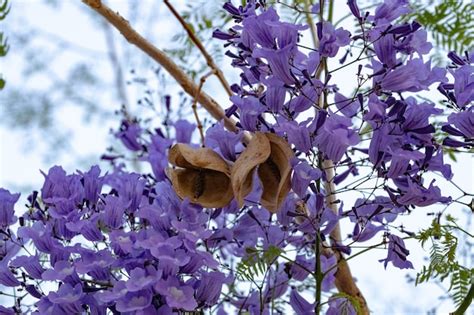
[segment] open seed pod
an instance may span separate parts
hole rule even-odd
[[[230,171],[229,166],[226,161],[215,152],[208,148],[193,148],[186,144],[179,143],[175,145],[170,149],[168,159],[170,163],[179,168],[173,169],[168,169],[167,173],[177,194],[181,198],[189,198],[191,202],[199,204],[204,207],[210,208],[227,206],[233,198],[233,194],[230,177]]]
[[[273,213],[277,212],[289,192],[291,188],[291,180],[290,176],[291,172],[291,166],[290,161],[294,155],[293,151],[287,141],[280,137],[272,133],[267,133],[265,134],[270,144],[271,150],[270,155],[266,161],[259,166],[258,173],[263,186],[263,191],[260,204]]]
[[[252,138],[244,151],[239,156],[232,168],[231,175],[233,192],[234,190],[234,195],[240,207],[242,207],[244,202],[244,198],[252,191],[252,179],[255,168],[259,165],[267,160],[270,155],[271,149],[269,140],[263,133],[257,132]]]
[[[239,157],[232,168],[231,176],[232,180],[232,186],[236,200],[242,207],[244,198],[252,191],[252,176],[254,171],[258,166],[258,174],[263,186],[263,191],[261,199],[261,204],[270,211],[274,213],[280,208],[281,204],[288,193],[291,187],[290,177],[291,169],[290,161],[293,156],[293,152],[290,147],[287,141],[272,133],[256,133],[246,148]]]

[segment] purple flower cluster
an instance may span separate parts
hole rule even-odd
[[[453,83],[449,83],[446,71],[423,60],[432,47],[419,23],[398,23],[396,19],[410,11],[406,0],[386,0],[372,12],[361,12],[355,1],[348,1],[348,7],[359,23],[355,35],[325,20],[313,25],[319,44],[314,50],[300,43],[312,26],[283,22],[276,10],[261,1],[250,1],[239,8],[228,1],[224,6],[237,24],[227,31],[215,30],[214,36],[227,42],[227,55],[240,73],[241,82],[232,85],[231,105],[225,113],[236,118],[239,133],[229,132],[220,121],[206,130],[204,145],[220,156],[223,163],[231,168],[246,149],[242,139],[245,132],[273,133],[290,145],[295,155],[288,163],[291,167],[291,187],[274,215],[261,204],[263,190],[270,185],[260,180],[260,165],[249,171],[247,192],[240,208],[235,198],[224,207],[208,209],[179,197],[168,176],[168,151],[174,143],[186,143],[192,151],[196,125],[186,120],[167,119],[165,128],[148,127],[142,122],[124,119],[116,136],[140,161],[148,163],[151,173],[140,174],[127,171],[120,156],[103,156],[113,164],[113,171],[105,174],[95,165],[88,171],[68,174],[57,165],[47,172],[41,193],[35,192],[28,197],[28,211],[17,218],[13,209],[20,196],[0,188],[0,228],[4,237],[0,242],[0,285],[26,291],[33,302],[22,304],[22,297],[9,307],[0,307],[1,314],[29,311],[39,314],[115,313],[134,314],[171,314],[179,312],[211,309],[222,315],[230,311],[269,314],[273,311],[288,312],[288,306],[275,300],[287,301],[296,314],[311,314],[321,305],[297,288],[312,287],[319,280],[321,291],[332,292],[339,267],[336,251],[349,254],[352,245],[379,238],[388,248],[386,258],[380,260],[386,268],[389,262],[397,268],[413,268],[404,242],[391,223],[414,208],[451,202],[432,181],[427,184],[424,179],[426,172],[438,172],[449,181],[452,175],[450,166],[443,161],[443,148],[448,147],[472,147],[474,136],[474,57],[472,53],[463,57],[451,52]],[[441,130],[449,134],[441,145],[435,136],[436,129],[432,120],[444,112],[432,103],[421,100],[412,94],[427,89],[436,82],[452,111]],[[349,97],[343,96],[331,73],[359,62],[356,91]],[[336,295],[327,300],[327,314],[355,314],[355,308],[348,299]],[[341,220],[348,220],[354,227],[348,237],[334,241],[333,236]],[[268,176],[280,177],[276,163],[269,158],[265,163]],[[199,193],[212,188],[195,168]],[[352,203],[342,198],[348,190],[362,194]],[[358,186],[368,181],[376,182],[369,194]],[[361,49],[359,56],[350,61],[355,49]],[[167,105],[169,117],[176,116]],[[349,184],[352,177],[360,178]]]

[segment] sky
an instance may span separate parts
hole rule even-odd
[[[12,191],[23,191],[40,188],[43,180],[40,170],[46,171],[53,165],[62,165],[67,171],[71,172],[90,163],[96,163],[106,147],[113,141],[109,130],[118,126],[117,121],[111,120],[92,119],[90,123],[84,124],[82,119],[85,114],[82,110],[72,106],[63,106],[55,113],[55,120],[59,123],[60,129],[71,134],[68,141],[71,148],[68,152],[59,154],[46,161],[43,156],[52,149],[42,144],[41,138],[49,136],[41,134],[35,129],[29,131],[13,129],[0,123],[0,187],[4,187]],[[77,1],[67,0],[58,8],[46,5],[40,0],[14,1],[11,12],[3,24],[7,23],[6,32],[16,33],[24,22],[41,29],[54,36],[69,41],[91,53],[67,53],[58,61],[49,65],[61,77],[62,70],[84,58],[95,58],[96,69],[106,80],[111,81],[113,74],[106,57],[107,50],[102,32],[97,31],[96,26],[85,12],[79,8]],[[375,250],[366,255],[361,255],[350,262],[352,271],[374,314],[423,314],[439,303],[438,314],[444,314],[454,309],[449,301],[442,303],[436,299],[444,291],[434,284],[423,284],[416,288],[406,281],[407,271],[394,268],[389,266],[386,271],[378,259],[385,259],[386,251]],[[0,58],[0,72],[7,81],[7,87],[22,85],[29,89],[40,88],[44,83],[41,78],[27,78],[19,71],[28,61],[22,60],[18,53],[22,48],[20,42],[15,42],[15,36],[11,36],[11,48],[7,58]],[[156,21],[153,21],[151,29],[144,29],[145,23],[138,23],[137,29],[145,33],[151,42],[163,49],[172,45],[172,35],[179,26],[162,5],[156,5],[149,0],[145,0],[146,5],[155,10]],[[474,179],[473,158],[467,155],[460,155],[457,162],[452,164],[455,182],[468,191],[474,191],[473,177]],[[425,213],[438,210],[443,207],[436,206],[428,208],[417,208],[410,217],[404,217],[403,222],[407,229],[415,230],[423,226],[429,226],[431,220]],[[411,251],[410,258],[419,270],[425,262],[426,251],[422,251],[416,242],[412,241],[406,244]],[[213,78],[204,88],[224,103],[228,102]],[[344,73],[338,73],[334,80],[340,83],[342,90],[351,91],[352,80]],[[107,95],[108,90],[98,97],[104,106],[109,106],[113,112],[117,107],[115,100]],[[127,6],[125,1],[107,1],[113,9],[127,15]],[[454,187],[444,183],[442,187],[445,194],[458,194]],[[335,20],[346,13],[336,7]],[[121,46],[119,42],[125,40],[119,35],[115,33],[116,46]],[[130,90],[130,99],[135,99],[139,97],[136,91]],[[5,101],[0,92],[0,116]],[[178,8],[182,8],[185,1],[173,1]],[[462,216],[460,208],[453,207],[453,213]],[[353,227],[343,226],[343,231],[349,233]],[[30,136],[37,140],[33,143],[27,140]],[[434,94],[427,93],[427,97],[434,98]],[[172,91],[177,91],[177,86],[171,86]],[[437,184],[443,182],[437,176]],[[133,53],[142,54],[137,49]],[[237,76],[232,73],[231,80]],[[229,66],[223,65],[225,71]],[[415,270],[409,274],[416,275]],[[352,25],[342,25],[349,28]],[[48,39],[41,38],[47,43]]]

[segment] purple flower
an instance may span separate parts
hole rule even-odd
[[[15,203],[19,200],[20,194],[12,194],[7,190],[0,188],[0,228],[6,229],[11,225],[16,222],[16,217],[14,214],[14,207]]]
[[[0,284],[7,287],[16,287],[20,285],[20,283],[16,278],[9,268],[5,265],[7,264],[2,263],[1,265],[0,263]]]
[[[424,187],[409,179],[408,178],[407,186],[402,188],[403,192],[401,196],[397,200],[397,202],[403,205],[413,205],[422,207],[431,205],[438,202],[443,203],[447,203],[451,201],[451,197],[442,197],[441,192],[439,188],[434,186],[434,179],[430,184],[429,188],[424,188]]]
[[[398,50],[408,55],[412,55],[415,51],[420,56],[429,53],[433,46],[431,43],[427,42],[427,34],[426,30],[419,29],[413,33],[412,33],[407,36],[396,46]]]
[[[8,307],[2,306],[0,304],[0,314],[5,315],[13,315],[17,314],[15,310],[11,307],[7,308]]]
[[[315,263],[315,259],[314,257],[310,258],[307,258],[303,255],[297,255],[294,264],[291,264],[290,274],[293,279],[300,281],[304,281],[312,270],[314,270]]]
[[[350,42],[350,32],[341,28],[335,29],[333,25],[329,22],[323,22],[322,24],[320,23],[317,24],[318,29],[319,45],[319,52],[321,56],[330,57],[335,57],[340,47],[347,46]]]
[[[350,9],[350,10],[355,17],[360,20],[361,18],[360,11],[358,7],[357,2],[356,0],[348,0],[347,3]]]
[[[55,292],[51,291],[48,295],[48,299],[53,303],[59,305],[65,312],[72,313],[79,313],[83,310],[81,300],[84,295],[82,288],[82,284],[78,283],[73,288],[69,283],[65,283],[60,286],[59,290]]]
[[[376,8],[374,17],[369,17],[378,25],[382,25],[387,24],[393,21],[402,15],[409,13],[411,11],[408,5],[409,5],[408,0],[386,0]]]
[[[193,133],[196,127],[196,125],[186,120],[179,120],[174,123],[175,130],[176,132],[175,139],[176,137],[176,142],[181,143],[190,143],[192,136]]]
[[[167,305],[170,307],[190,311],[192,311],[196,309],[198,305],[194,297],[194,291],[192,287],[186,285],[182,285],[176,278],[171,277],[166,280],[160,280],[154,287],[156,291],[160,294],[165,297]]]
[[[108,175],[106,179],[107,183],[115,189],[118,193],[121,202],[128,208],[128,212],[132,213],[136,211],[139,206],[141,201],[144,188],[146,183],[140,174],[134,173],[113,173],[115,174]]]
[[[60,219],[71,215],[78,205],[82,203],[84,196],[84,188],[81,182],[81,176],[76,174],[72,175],[66,175],[66,172],[59,166],[54,166],[49,170],[48,175],[44,174],[45,180],[43,187],[41,191],[43,200],[49,205],[51,205],[49,212],[54,218]]]
[[[318,146],[318,147],[327,157],[335,162],[338,162],[346,151],[349,146],[355,145],[359,142],[359,138],[356,132],[349,128],[352,124],[350,119],[339,115],[331,114],[326,120],[322,127],[317,130],[317,134],[314,141]]]
[[[318,104],[318,99],[322,92],[323,86],[322,82],[318,80],[313,80],[312,82],[305,85],[301,90],[299,95],[289,100],[285,105],[285,107],[288,107],[289,111],[293,113],[298,114]]]
[[[361,222],[357,222],[354,227],[352,234],[352,239],[356,242],[363,242],[367,241],[371,239],[380,231],[384,230],[384,226],[378,226],[373,224],[369,221],[365,222],[364,223],[362,218]]]
[[[116,302],[116,307],[117,311],[122,312],[132,312],[146,309],[150,306],[153,298],[151,290],[147,289],[148,290],[144,290],[133,292],[128,292],[121,298]]]
[[[272,48],[275,46],[275,42],[274,37],[272,33],[272,28],[267,22],[279,20],[279,16],[273,8],[270,8],[261,14],[257,16],[258,15],[249,16],[243,20],[243,33],[245,33],[256,43],[264,47],[268,48]]]
[[[129,273],[130,278],[126,283],[126,287],[129,292],[134,292],[142,290],[147,288],[157,282],[161,276],[153,266],[149,266],[145,269],[138,267],[132,269]]]
[[[296,150],[306,153],[312,148],[312,145],[310,137],[310,133],[308,127],[306,126],[306,122],[298,123],[294,121],[286,121],[281,124],[278,128],[274,128],[278,131],[286,132],[288,138],[288,142],[294,145]]]
[[[46,253],[51,253],[61,247],[61,246],[57,239],[52,237],[52,229],[50,225],[45,226],[42,222],[36,222],[30,227],[20,227],[18,230],[18,236],[23,238],[32,240],[35,247],[40,251]]]
[[[104,177],[100,177],[100,167],[96,165],[91,167],[89,171],[83,174],[84,198],[92,204],[95,204],[97,201],[101,192],[104,180]]]
[[[374,41],[374,48],[376,55],[380,62],[381,62],[385,65],[390,68],[394,67],[397,63],[394,35],[388,34],[382,35],[382,31],[380,28],[376,28],[369,32],[370,38]]]
[[[301,161],[293,168],[294,172],[292,178],[292,189],[300,198],[304,198],[306,195],[307,189],[311,181],[316,180],[320,178],[322,174],[321,170],[312,167],[305,161]]]
[[[454,83],[454,91],[457,105],[462,108],[464,107],[474,100],[474,65],[463,65],[454,71],[453,75],[455,80]]]
[[[406,209],[402,206],[396,207],[390,198],[382,196],[378,196],[371,200],[361,199],[357,199],[353,208],[349,213],[350,220],[353,222],[360,222],[364,224],[369,221],[377,222],[383,224],[392,222],[396,219],[398,214],[404,212]]]
[[[258,123],[258,117],[264,112],[265,108],[259,101],[256,97],[250,97],[240,98],[236,96],[232,96],[231,100],[240,110],[240,122],[242,126],[245,130],[252,131],[256,131]]]
[[[76,269],[79,274],[87,274],[98,280],[102,280],[107,281],[110,277],[110,266],[115,262],[115,258],[112,255],[110,251],[106,249],[97,251],[83,249],[80,251],[81,257],[74,262]]]
[[[203,273],[201,278],[199,282],[199,286],[197,287],[195,296],[198,301],[208,306],[213,306],[217,302],[222,290],[223,285],[227,280],[224,274],[220,272],[211,272],[207,273]]]
[[[287,46],[280,49],[275,50],[275,49],[262,48],[254,50],[252,57],[256,58],[265,58],[267,61],[273,75],[281,81],[289,85],[294,85],[296,78],[292,73],[290,63],[294,55],[292,46]]]
[[[54,269],[48,269],[42,273],[41,279],[51,281],[61,281],[74,284],[80,281],[78,276],[75,270],[76,268],[68,261],[57,261],[54,265]]]
[[[236,148],[240,147],[241,145],[240,141],[242,137],[241,133],[236,134],[225,130],[222,123],[219,123],[207,129],[206,134],[205,140],[206,146],[210,147],[214,149],[218,149],[224,158],[230,161],[236,161]]]
[[[296,289],[292,289],[292,290],[290,294],[290,304],[294,311],[296,315],[309,315],[314,314],[314,303],[312,304],[307,301],[300,295]]]
[[[72,222],[67,222],[65,225],[65,229],[70,232],[75,233],[82,234],[87,240],[95,242],[104,240],[104,238],[98,224],[100,214],[95,213],[87,220],[79,220]]]
[[[19,268],[20,267],[24,268],[28,275],[34,278],[35,279],[42,279],[42,274],[45,270],[41,265],[39,261],[39,256],[18,256],[13,259],[10,264],[13,267]]]
[[[104,211],[102,216],[102,220],[105,225],[110,228],[114,229],[118,229],[122,226],[124,219],[125,209],[127,208],[127,204],[123,204],[123,202],[117,197],[112,195],[108,195],[105,199],[105,204]]]
[[[411,262],[407,260],[407,256],[409,255],[409,251],[405,248],[405,244],[403,240],[399,237],[395,235],[391,234],[388,237],[388,253],[387,258],[379,260],[380,262],[384,262],[384,267],[387,267],[388,262],[392,262],[393,266],[394,266],[400,269],[413,269],[413,266]]]
[[[120,131],[115,134],[116,137],[121,140],[126,148],[132,151],[138,151],[142,149],[142,145],[138,142],[142,131],[140,127],[137,123],[132,123],[126,120],[123,120],[120,127]]]
[[[335,275],[337,271],[337,259],[335,255],[329,256],[331,257],[326,257],[325,255],[321,255],[320,259],[322,272],[326,274],[325,275],[322,282],[321,287],[323,291],[330,291],[334,286],[335,278],[336,280]]]
[[[263,81],[266,84],[267,88],[265,95],[265,103],[271,112],[275,113],[279,113],[283,108],[284,102],[285,100],[286,90],[282,81],[273,76]]]
[[[335,93],[335,100],[336,106],[341,113],[345,116],[349,118],[355,116],[358,112],[360,108],[358,101],[349,99],[347,98],[343,95],[339,93]]]
[[[451,166],[448,164],[444,163],[444,155],[442,150],[440,149],[436,155],[433,155],[427,162],[426,160],[425,168],[431,171],[439,171],[445,178],[449,180],[452,179],[453,173],[452,175]]]
[[[391,152],[392,158],[391,165],[390,163],[389,170],[386,176],[389,178],[395,178],[404,174],[408,170],[410,160],[417,160],[422,158],[425,156],[421,152],[415,151],[410,151],[402,149],[397,149]]]
[[[448,118],[448,122],[453,125],[462,133],[465,138],[473,138],[474,136],[474,111],[472,110],[468,110],[457,113],[452,113]]]
[[[309,75],[313,75],[319,66],[320,64],[320,56],[319,52],[315,51],[309,53],[307,58],[303,59],[301,62],[301,67],[307,71]]]
[[[431,68],[431,62],[423,63],[422,59],[413,59],[408,61],[406,65],[402,65],[389,72],[378,82],[383,90],[387,90],[397,92],[402,92],[406,91],[415,92],[428,89],[430,85],[436,82],[446,82],[446,72],[444,69],[437,67]],[[379,78],[379,76],[375,76],[374,79]]]
[[[167,139],[158,134],[151,136],[151,144],[148,145],[147,150],[149,155],[147,159],[151,165],[153,173],[158,181],[165,180],[166,176],[165,174],[165,170],[168,166],[168,162],[166,154],[166,150],[171,146],[172,142],[170,139]]]

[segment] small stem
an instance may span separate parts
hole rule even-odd
[[[201,91],[203,86],[205,82],[208,77],[214,74],[214,70],[205,75],[200,79],[200,83],[196,94],[193,100],[192,107],[195,118],[200,135],[201,139],[201,146],[205,148],[205,139],[203,130],[203,126],[199,117],[197,110],[197,97]]]
[[[216,75],[229,96],[233,94],[229,84],[225,78],[222,72],[215,63],[212,57],[208,52],[198,37],[194,33],[193,31],[186,22],[171,4],[168,0],[164,0],[165,5],[167,6],[180,23],[187,33],[190,39],[196,46],[200,51],[206,60],[208,66],[212,69],[214,74]]]
[[[315,50],[319,45],[316,28],[312,16],[310,8],[311,2],[310,4],[310,0],[305,0],[304,3],[305,10],[305,14],[307,22],[310,27],[311,36]]]
[[[235,120],[226,116],[224,110],[216,101],[203,91],[197,93],[198,87],[188,75],[165,53],[153,45],[132,28],[127,20],[112,10],[100,0],[83,0],[83,2],[102,16],[118,30],[126,38],[128,42],[136,46],[163,67],[191,97],[198,95],[197,100],[215,119],[224,121],[225,126],[229,131],[238,132],[239,130],[236,126]],[[249,135],[244,135],[246,142]]]

